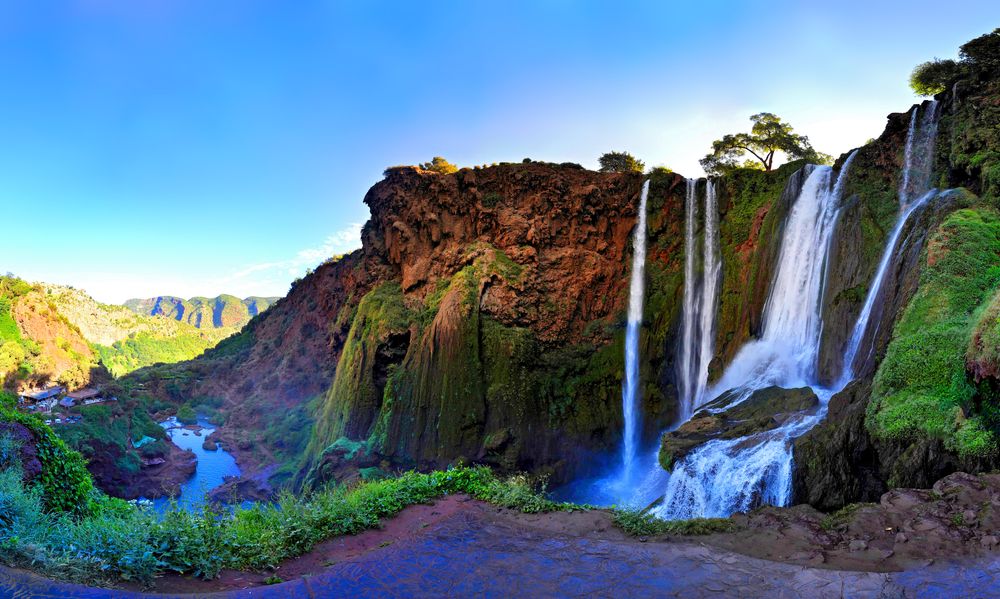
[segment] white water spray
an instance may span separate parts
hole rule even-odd
[[[832,168],[812,166],[786,221],[775,279],[764,311],[764,330],[760,338],[745,345],[706,397],[715,397],[726,391],[734,390],[726,408],[747,399],[757,390],[772,386],[791,388],[813,384],[821,334],[820,305],[829,246],[841,204],[839,195],[849,162],[841,170],[836,184],[831,185]],[[783,506],[790,499],[792,463],[790,440],[809,429],[824,416],[829,394],[818,390],[822,406],[817,410],[794,415],[776,429],[737,439],[711,441],[700,446],[678,463],[671,474],[662,504],[653,511],[657,516],[670,519],[697,517],[727,516],[735,511],[745,510],[760,501]]]
[[[685,261],[682,318],[682,334],[680,352],[678,385],[679,389],[679,420],[682,422],[690,416],[695,390],[694,378],[695,364],[695,345],[697,314],[699,308],[696,264],[697,255],[696,246],[697,204],[697,180],[688,178],[686,182],[685,225]]]
[[[806,386],[814,381],[821,331],[820,305],[828,250],[840,207],[840,199],[833,194],[843,186],[831,185],[832,168],[823,166],[807,166],[808,176],[786,220],[778,264],[764,312],[763,331],[760,338],[744,345],[721,377],[706,394],[711,400],[727,391],[736,390],[731,405],[747,399],[754,391],[771,386],[791,388]],[[846,169],[841,169],[841,179],[846,175]]]
[[[904,154],[903,176],[899,191],[900,215],[890,236],[845,353],[844,372],[834,389],[821,388],[816,381],[816,366],[822,325],[820,321],[823,280],[816,275],[825,272],[830,232],[838,216],[846,174],[855,154],[850,155],[830,193],[823,195],[819,167],[810,174],[787,220],[778,270],[765,310],[765,330],[760,340],[747,343],[714,388],[716,395],[732,388],[735,392],[728,405],[744,400],[757,390],[772,385],[786,388],[810,385],[820,401],[817,409],[792,415],[778,428],[740,438],[706,442],[680,461],[671,473],[664,499],[654,514],[666,518],[725,516],[738,511],[745,511],[761,503],[784,506],[791,502],[793,460],[791,441],[811,429],[825,417],[829,398],[852,379],[854,362],[903,229],[910,216],[937,193],[929,189],[937,124],[937,102],[930,102],[920,122],[917,109],[912,116]]]
[[[690,418],[696,408],[700,406],[704,399],[709,367],[714,351],[715,324],[720,276],[718,212],[715,182],[706,180],[705,200],[703,209],[704,227],[700,248],[698,247],[697,224],[699,219],[697,189],[697,180],[688,179],[686,198],[684,302],[682,313],[682,337],[678,372],[679,392],[679,406],[678,421],[683,422]],[[699,256],[701,269],[697,269]]]
[[[641,424],[640,398],[638,397],[639,379],[639,334],[643,316],[644,270],[646,255],[646,207],[650,182],[647,178],[642,188],[638,216],[633,236],[633,260],[630,282],[628,318],[626,330],[625,351],[625,369],[622,396],[624,427],[622,454],[622,467],[623,479],[630,479],[640,439],[639,431]]]

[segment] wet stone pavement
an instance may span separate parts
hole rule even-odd
[[[19,571],[0,569],[0,597],[13,599],[56,598],[62,599],[162,597],[277,598],[363,596],[394,597],[541,597],[545,596],[630,597],[671,596],[686,597],[766,597],[770,598],[883,597],[1000,597],[1000,558],[939,564],[897,573],[849,572],[808,568],[760,560],[693,543],[636,543],[558,536],[509,523],[487,521],[475,514],[461,514],[429,529],[417,537],[330,567],[315,575],[272,586],[236,591],[190,595],[155,595],[90,588],[53,582]]]

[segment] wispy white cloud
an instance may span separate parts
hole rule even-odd
[[[120,303],[132,297],[153,297],[159,295],[176,295],[181,297],[210,296],[227,293],[242,297],[254,295],[269,296],[282,296],[286,294],[293,279],[304,275],[309,268],[314,268],[332,256],[349,252],[361,246],[360,235],[362,224],[352,223],[328,236],[318,245],[300,250],[287,258],[251,264],[219,277],[210,277],[203,273],[196,274],[177,272],[160,273],[152,277],[147,273],[105,271],[101,270],[67,272],[62,270],[19,272],[30,280],[71,285],[86,291],[100,301],[111,303]]]
[[[349,252],[361,246],[361,235],[362,223],[350,223],[350,224],[328,236],[320,245],[301,250],[293,257],[283,260],[266,262],[250,265],[222,279],[222,283],[230,283],[255,278],[282,278],[279,274],[294,277],[302,276],[309,268],[314,268],[327,259],[335,255]]]

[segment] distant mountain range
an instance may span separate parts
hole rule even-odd
[[[127,300],[123,305],[139,315],[160,316],[186,323],[199,329],[241,327],[255,316],[263,312],[280,298],[274,297],[260,297],[254,296],[243,299],[226,294],[212,298],[204,297],[196,297],[185,299],[173,296],[159,296],[152,298]]]
[[[145,366],[191,359],[238,330],[236,326],[200,329],[181,321],[140,314],[123,306],[101,304],[82,291],[71,287],[27,282],[17,278],[0,276],[0,383],[2,387],[17,390],[56,382],[75,388],[107,379],[108,375],[119,376]],[[239,308],[250,310],[241,303]]]

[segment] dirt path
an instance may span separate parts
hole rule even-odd
[[[652,596],[713,597],[1000,597],[1000,560],[988,557],[931,565],[901,572],[856,572],[815,568],[761,560],[695,541],[639,543],[611,527],[607,515],[597,512],[532,516],[517,515],[478,502],[452,497],[430,506],[415,506],[386,524],[385,529],[327,542],[308,555],[283,565],[278,574],[290,582],[239,590],[240,586],[259,584],[260,576],[227,572],[217,581],[206,583],[166,578],[159,583],[160,598],[184,596],[269,599],[273,598],[363,596],[402,597],[473,596],[492,597],[529,596],[647,597]],[[109,591],[51,582],[23,572],[4,569],[0,571],[0,597],[59,599],[150,596],[134,591]]]

